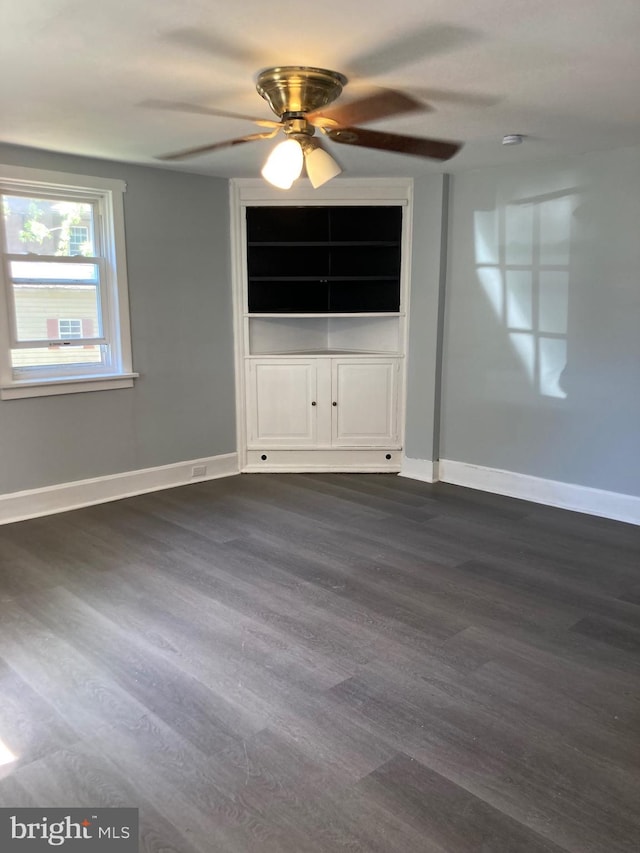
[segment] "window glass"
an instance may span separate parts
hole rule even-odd
[[[102,338],[102,322],[100,298],[100,269],[98,264],[34,261],[9,261],[15,323],[15,334],[17,343],[61,340],[59,320],[63,318],[75,317],[79,318],[81,333],[75,337]],[[57,363],[54,353],[40,359],[38,363]]]
[[[82,255],[90,257],[95,255],[94,236],[94,211],[92,203],[58,198],[39,198],[17,195],[3,195],[3,213],[7,250],[8,254],[31,254],[55,256]]]
[[[44,283],[67,284],[92,283],[97,285],[99,278],[98,264],[49,262],[37,261],[18,261],[12,260],[9,265],[12,281],[28,281]]]
[[[39,368],[51,368],[58,367],[62,369],[69,369],[75,367],[93,367],[106,364],[107,354],[105,345],[79,345],[65,344],[58,346],[52,346],[48,348],[24,348],[12,350],[12,366],[16,369]]]

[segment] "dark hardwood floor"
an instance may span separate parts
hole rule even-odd
[[[183,487],[0,528],[0,763],[0,806],[135,806],[140,809],[141,850],[186,853],[420,853],[638,853],[640,843],[640,528],[439,484],[433,486],[389,475],[246,475]]]

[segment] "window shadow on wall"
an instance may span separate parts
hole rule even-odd
[[[474,212],[475,261],[478,280],[486,298],[505,331],[512,349],[521,363],[533,389],[542,396],[564,399],[568,395],[562,384],[562,376],[567,364],[567,343],[571,232],[573,214],[579,202],[580,192],[576,187],[516,200],[492,210],[478,210]]]

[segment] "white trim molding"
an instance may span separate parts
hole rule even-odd
[[[524,474],[496,469],[450,460],[439,460],[439,477],[441,481],[470,488],[481,490],[574,511],[633,524],[640,525],[640,497],[573,484],[550,480]]]
[[[399,476],[405,477],[429,483],[433,483],[439,481],[439,465],[437,461],[421,459],[414,459],[403,455]]]
[[[68,378],[57,378],[41,382],[28,380],[15,382],[10,385],[0,387],[0,400],[22,399],[30,397],[49,396],[70,393],[92,392],[98,390],[109,390],[133,387],[135,378],[139,377],[139,373],[131,373],[127,374],[121,374]]]
[[[167,465],[121,473],[0,495],[0,525],[66,511],[164,489],[239,474],[237,453],[184,461]]]
[[[260,450],[247,450],[247,462],[242,469],[242,473],[313,472],[361,472],[375,473],[384,472],[397,473],[400,468],[400,451],[386,448],[370,449],[350,448],[314,448],[312,455],[306,448],[288,449],[265,449]]]

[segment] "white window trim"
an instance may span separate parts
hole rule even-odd
[[[34,192],[46,190],[53,192],[62,190],[85,191],[94,196],[98,195],[106,213],[102,224],[105,235],[104,258],[117,285],[105,287],[111,347],[111,364],[108,370],[91,372],[83,375],[64,376],[64,368],[55,375],[35,375],[26,379],[16,379],[11,362],[10,343],[10,324],[4,292],[0,299],[0,367],[0,399],[5,400],[131,387],[138,374],[133,372],[127,277],[123,195],[126,190],[126,183],[120,180],[4,165],[0,165],[0,184],[5,192],[33,187]],[[4,276],[4,271],[0,269],[0,276]]]

